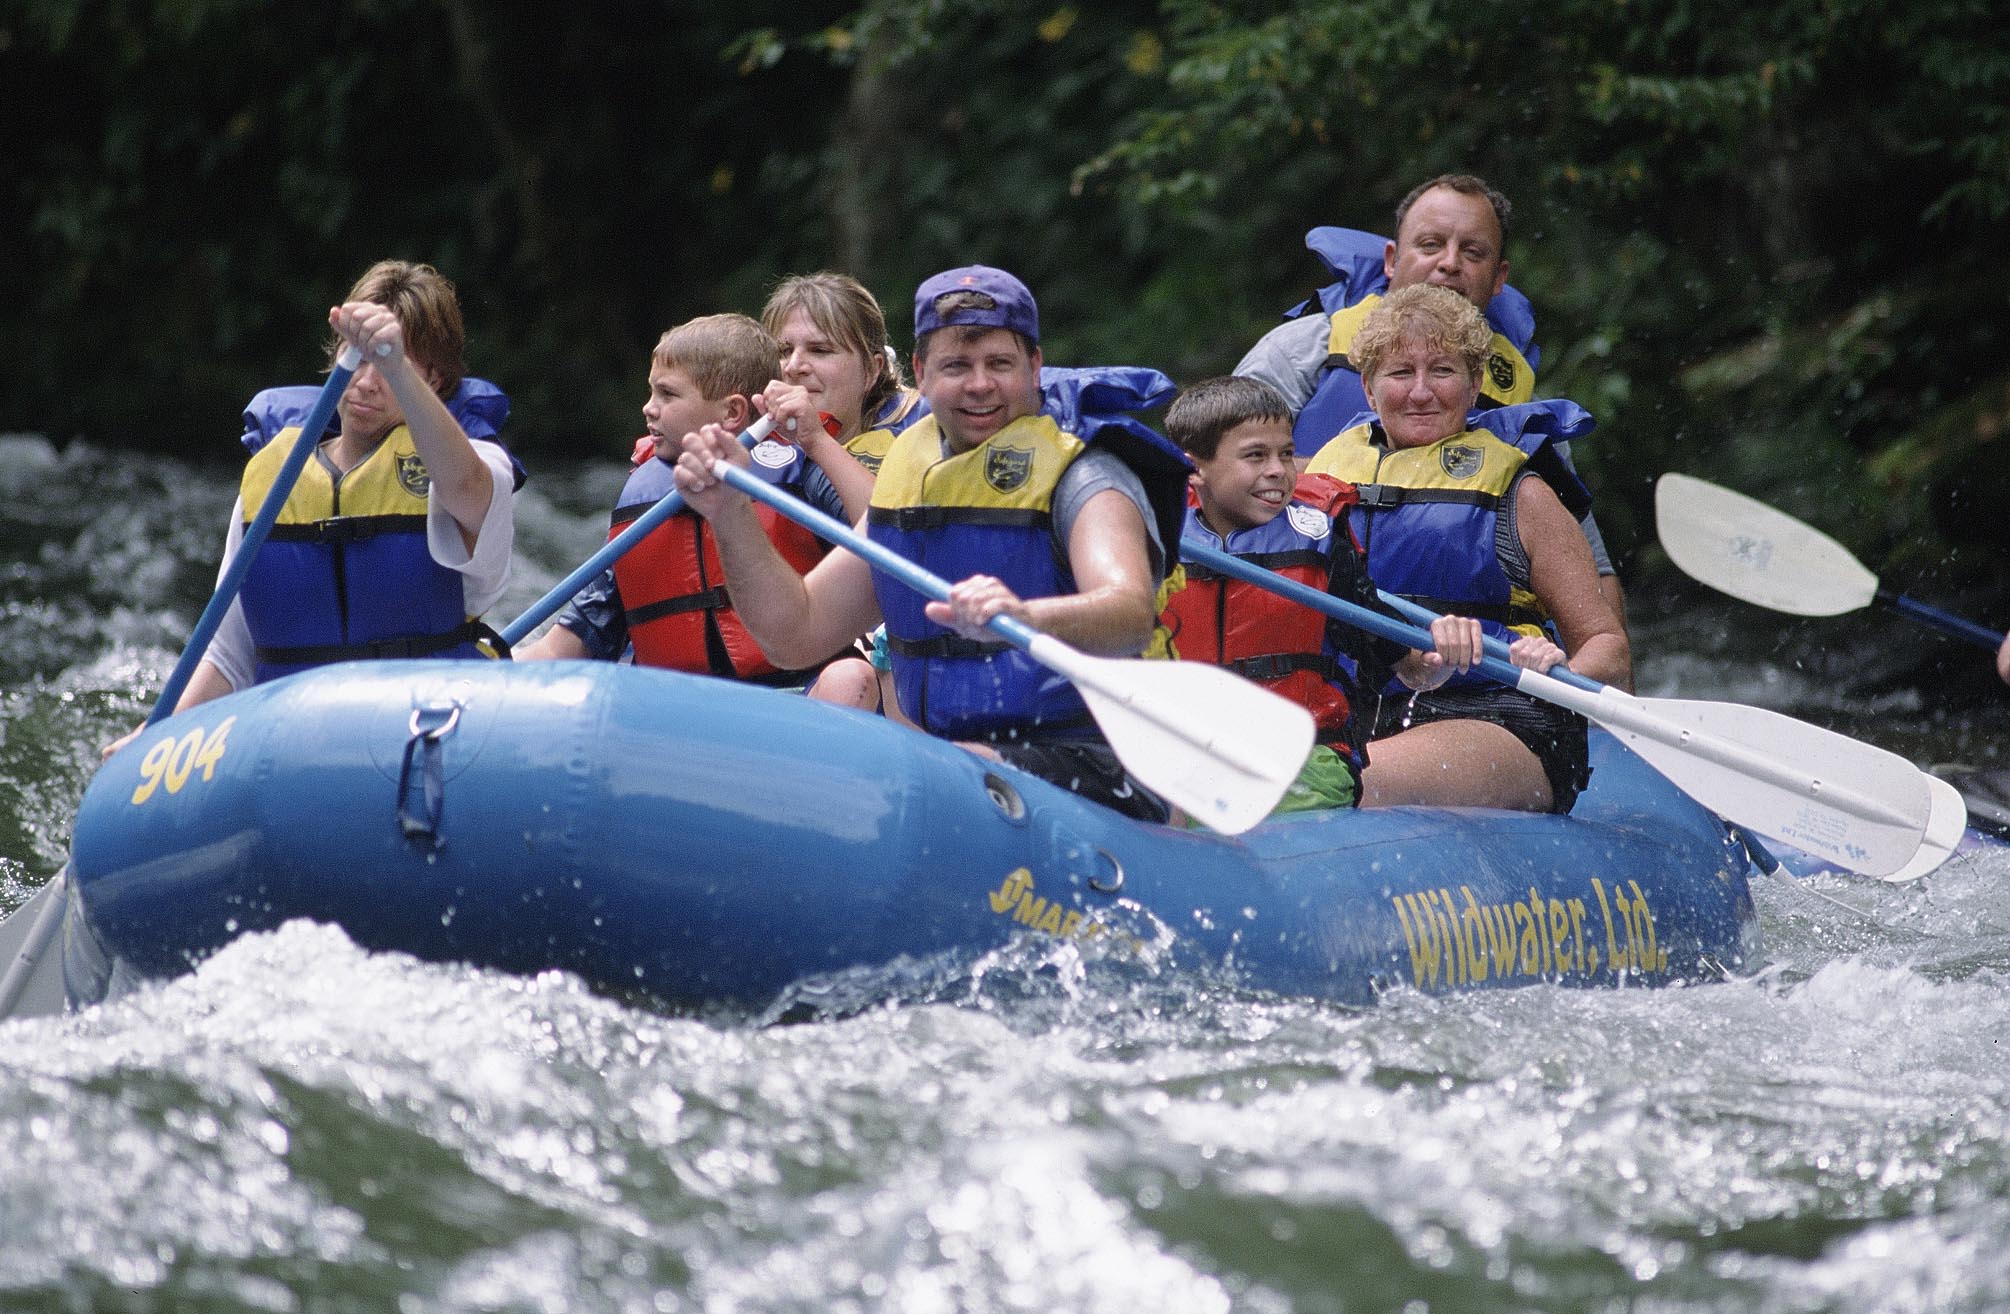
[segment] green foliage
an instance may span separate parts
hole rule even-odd
[[[628,0],[597,6],[382,0],[315,8],[258,0],[19,0],[0,19],[0,106],[32,130],[0,158],[0,224],[15,255],[0,275],[0,425],[226,453],[237,405],[260,385],[313,377],[326,307],[367,263],[388,253],[432,260],[463,286],[475,369],[503,383],[519,402],[511,436],[529,450],[612,454],[633,427],[644,351],[668,323],[717,309],[757,310],[775,277],[820,266],[849,269],[878,291],[901,338],[909,288],[934,269],[981,259],[1014,267],[1040,292],[1051,360],[1152,363],[1185,380],[1224,370],[1321,276],[1301,238],[1320,222],[1387,231],[1394,203],[1417,181],[1448,169],[1481,172],[1515,198],[1512,278],[1538,306],[1545,390],[1580,398],[1603,422],[1580,452],[1621,551],[1651,544],[1648,489],[1664,468],[1710,473],[1809,514],[1874,556],[1928,525],[1950,472],[2010,444],[2000,223],[2010,212],[2010,50],[1991,0],[1563,0],[1538,8],[1492,0],[1311,0],[1285,9],[1248,0],[886,0],[717,8]]]
[[[793,44],[850,79],[847,96],[813,149],[772,156],[762,185],[784,184],[805,191],[820,211],[794,230],[784,269],[836,261],[882,291],[897,338],[906,332],[906,292],[931,272],[960,263],[987,262],[1010,266],[1039,291],[1050,357],[1161,361],[1166,335],[1131,312],[1133,291],[1154,276],[1166,253],[1147,217],[1120,208],[1100,189],[1070,184],[1071,171],[1105,142],[1112,124],[1139,110],[1156,91],[1156,6],[1136,0],[1095,6],[995,4],[971,0],[896,0],[855,11],[844,23],[804,30]]]
[[[312,379],[320,364],[327,309],[369,263],[388,254],[433,262],[462,286],[473,370],[502,382],[517,401],[511,436],[529,448],[616,451],[635,427],[648,346],[668,323],[714,309],[741,262],[774,271],[773,200],[747,185],[802,117],[794,100],[777,102],[720,56],[742,25],[777,16],[755,3],[731,15],[695,18],[644,4],[590,7],[405,0],[300,7],[263,0],[25,0],[0,21],[0,91],[12,122],[38,125],[0,159],[0,225],[15,237],[0,321],[0,425],[231,455],[237,408],[261,385]]]
[[[1750,6],[1722,1],[1565,0],[1548,6],[1325,0],[1280,13],[1266,6],[1166,0],[1172,51],[1165,100],[1140,112],[1084,170],[1115,181],[1128,203],[1202,232],[1241,205],[1245,240],[1273,249],[1316,221],[1387,231],[1389,206],[1415,182],[1447,169],[1481,172],[1517,201],[1513,278],[1538,305],[1546,389],[1581,398],[1602,417],[1602,434],[1581,448],[1620,544],[1651,542],[1646,492],[1662,468],[1735,473],[1756,493],[1837,506],[1839,484],[1858,515],[1834,527],[1867,539],[1919,527],[1918,480],[1950,459],[1942,410],[1980,411],[1985,434],[2003,429],[2005,275],[1990,266],[1988,225],[2010,205],[2009,50],[1983,4],[1946,0],[1903,6],[1864,0]],[[1251,285],[1281,308],[1302,294],[1308,261]],[[1881,450],[1906,450],[1906,461],[1866,462]]]

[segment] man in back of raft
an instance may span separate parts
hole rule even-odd
[[[710,424],[688,438],[675,475],[691,506],[711,521],[740,617],[771,659],[786,665],[828,652],[885,620],[898,703],[917,725],[1129,815],[1164,821],[1168,807],[1123,769],[1070,684],[995,638],[984,626],[1004,614],[1090,653],[1134,657],[1156,638],[1158,591],[1168,563],[1145,482],[1116,452],[1068,432],[1042,411],[1038,311],[1024,283],[1002,269],[971,265],[933,276],[916,291],[914,368],[932,414],[897,437],[883,463],[862,532],[955,582],[949,602],[930,602],[846,552],[835,552],[802,576],[764,535],[748,498],[713,478],[712,461],[747,459],[723,428]]]
[[[1317,229],[1307,240],[1342,278],[1344,290],[1328,289],[1335,307],[1312,297],[1297,316],[1265,334],[1236,365],[1234,374],[1268,383],[1285,398],[1294,415],[1294,441],[1302,463],[1369,409],[1360,376],[1347,354],[1353,333],[1387,293],[1420,283],[1448,287],[1487,314],[1506,287],[1509,264],[1504,251],[1510,204],[1503,194],[1473,174],[1445,174],[1418,185],[1395,210],[1395,239],[1383,241],[1379,274],[1367,252],[1376,240],[1370,234],[1344,229]],[[1483,407],[1514,405],[1534,399],[1533,320],[1518,293],[1509,293],[1521,307],[1515,340],[1495,327],[1479,404]],[[1601,592],[1624,623],[1624,593],[1596,522],[1588,512],[1581,523],[1592,550]],[[1568,464],[1568,443],[1559,449]],[[1343,245],[1351,258],[1338,260]]]

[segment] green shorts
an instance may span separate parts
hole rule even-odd
[[[1298,775],[1269,815],[1273,817],[1291,813],[1329,809],[1358,807],[1360,797],[1359,776],[1344,757],[1329,746],[1315,744]],[[1188,829],[1200,829],[1203,823],[1189,816],[1183,822]]]
[[[1358,806],[1360,795],[1359,775],[1344,757],[1327,745],[1315,745],[1298,775],[1272,811],[1272,815],[1332,808],[1348,808]]]

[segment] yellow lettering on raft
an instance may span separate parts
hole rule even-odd
[[[1608,903],[1602,882],[1594,877],[1590,882],[1595,896],[1599,904],[1605,928],[1607,951],[1607,968],[1616,976],[1631,969],[1632,963],[1629,952],[1621,947],[1614,923],[1611,907]],[[1615,889],[1614,897],[1623,901],[1623,897]]]
[[[1644,941],[1642,962],[1646,965],[1645,970],[1660,973],[1666,973],[1668,961],[1667,951],[1658,946],[1653,914],[1646,895],[1636,882],[1629,880],[1629,885],[1633,892],[1635,910],[1642,929]]]
[[[140,764],[141,783],[130,796],[130,804],[145,804],[163,786],[168,794],[178,794],[199,767],[201,781],[212,782],[216,767],[227,750],[229,733],[236,719],[233,714],[208,731],[198,727],[190,730],[179,739],[163,738],[150,745]]]
[[[1393,902],[1403,929],[1410,956],[1413,982],[1421,988],[1436,985],[1441,959],[1441,952],[1435,925],[1417,894],[1395,896]]]
[[[1032,876],[1029,869],[1021,867],[1008,874],[999,889],[990,893],[988,899],[992,911],[997,914],[1004,914],[1016,905],[1023,891],[1032,885]]]
[[[1390,896],[1408,953],[1412,982],[1420,988],[1455,987],[1516,978],[1547,979],[1596,975],[1602,967],[1614,975],[1666,973],[1669,955],[1661,943],[1647,894],[1635,880],[1609,887],[1595,876],[1588,881],[1606,932],[1602,951],[1586,928],[1591,908],[1584,898],[1548,898],[1531,885],[1526,897],[1502,903],[1482,903],[1470,886],[1430,889]]]
[[[1514,976],[1517,943],[1511,909],[1501,905],[1482,905],[1481,910],[1492,974],[1497,977]]]
[[[1462,886],[1460,891],[1465,901],[1465,907],[1461,914],[1461,928],[1473,950],[1469,961],[1471,979],[1477,983],[1487,980],[1489,973],[1489,951],[1491,946],[1482,909],[1469,886]]]
[[[1538,945],[1534,920],[1525,904],[1517,901],[1510,906],[1515,921],[1520,928],[1519,941],[1519,974],[1533,976],[1539,973]]]
[[[1460,984],[1462,980],[1460,946],[1454,921],[1446,916],[1445,905],[1449,903],[1449,897],[1443,890],[1428,893],[1434,919],[1445,946],[1445,974],[1448,986]]]
[[[1058,901],[1050,901],[1034,894],[1034,877],[1028,868],[1021,867],[1006,875],[998,888],[987,893],[987,901],[993,914],[1010,917],[1016,923],[1044,933],[1083,940],[1096,939],[1108,929],[1102,922],[1078,910],[1067,909]]]

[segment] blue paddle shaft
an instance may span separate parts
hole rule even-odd
[[[246,529],[238,549],[191,634],[182,653],[145,722],[149,726],[170,715],[241,588],[255,558],[330,421],[343,391],[363,359],[352,346],[341,352],[314,405],[303,422],[299,436],[268,491],[256,516]]]
[[[1993,652],[2004,640],[2004,634],[1912,598],[1880,588],[1875,595],[1877,600],[1910,619],[1950,637],[1972,642]]]
[[[1383,602],[1420,625],[1428,626],[1430,622],[1438,617],[1438,613],[1397,595],[1378,589],[1376,594]],[[1594,692],[1603,687],[1599,682],[1570,670],[1560,663],[1547,672],[1552,678],[1585,690]],[[1487,635],[1482,637],[1485,650],[1489,655],[1511,664],[1508,644],[1493,636]]]
[[[1412,648],[1429,649],[1433,646],[1428,631],[1404,624],[1285,577],[1194,540],[1182,539],[1181,556],[1226,575],[1257,585],[1314,610]],[[1522,670],[1507,659],[1507,645],[1490,636],[1485,641],[1487,654],[1476,666],[1484,674],[1511,687],[1520,688]],[[1779,862],[1746,826],[1735,828],[1750,857],[1765,871],[1776,870]],[[1607,687],[1560,664],[1546,673],[1555,681],[1594,693]],[[1395,610],[1428,623],[1438,613],[1379,589],[1378,596]]]
[[[1406,647],[1428,651],[1435,647],[1428,631],[1345,601],[1189,538],[1181,540],[1181,556],[1223,574],[1270,590],[1304,606]],[[1474,667],[1486,676],[1515,688],[1522,670],[1489,649]]]
[[[513,646],[562,607],[584,587],[628,552],[657,527],[684,509],[686,500],[675,488],[567,576],[499,633],[503,643]],[[767,436],[774,426],[772,416],[764,416],[739,436],[742,446],[751,447]]]
[[[713,472],[720,480],[811,530],[820,537],[843,548],[934,601],[949,601],[951,584],[828,515],[766,483],[745,470],[724,461],[714,463]],[[1018,649],[1027,650],[1039,633],[1008,615],[993,616],[987,627]]]

